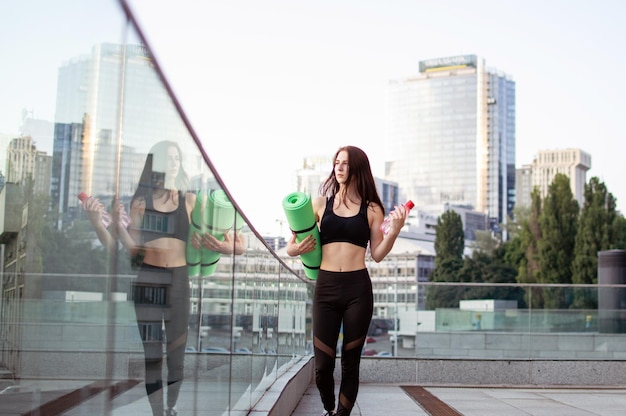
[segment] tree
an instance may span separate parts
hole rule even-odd
[[[538,262],[539,270],[538,275],[540,283],[552,283],[567,284],[572,283],[572,265],[577,227],[579,207],[571,191],[569,178],[561,173],[557,173],[548,189],[548,193],[543,203],[543,210],[539,219],[542,236],[538,243]],[[560,288],[546,288],[544,292],[545,307],[559,309],[567,308],[571,305],[570,292]]]
[[[490,231],[475,230],[475,240],[472,245],[475,251],[480,251],[488,255],[492,255],[492,254],[498,245],[498,241],[492,235]]]
[[[468,286],[460,299],[482,299],[513,300],[517,301],[519,307],[525,304],[523,299],[524,295],[523,290],[517,287],[497,285],[501,283],[515,283],[516,275],[516,269],[504,263],[503,259],[505,251],[499,247],[494,252],[492,256],[480,251],[474,251],[471,257],[465,257],[463,266],[458,274],[461,281],[475,283],[481,283],[481,286]]]
[[[465,244],[462,220],[459,214],[452,210],[447,210],[438,218],[434,246],[436,254],[435,263],[435,271],[438,264],[442,262],[446,259],[452,258],[462,260]]]
[[[587,185],[585,183],[584,204],[578,222],[578,229],[575,240],[574,259],[572,265],[572,283],[579,284],[597,284],[598,251],[616,248],[620,245],[619,236],[621,232],[616,207],[616,201],[612,194],[607,191],[606,185],[596,177],[592,177]],[[597,299],[588,288],[576,288],[575,297],[572,307],[581,308],[595,308],[597,304]]]
[[[465,243],[462,220],[459,214],[452,210],[447,210],[438,218],[434,246],[436,254],[435,261],[435,268],[432,275],[432,281],[439,282],[458,282],[458,277],[457,275],[463,264],[463,255]],[[428,288],[427,297],[427,309],[433,309],[440,307],[458,307],[458,300],[462,294],[462,289],[457,286],[453,287],[443,286],[433,286]]]
[[[541,229],[539,223],[539,218],[541,214],[542,201],[540,196],[539,189],[535,187],[531,194],[531,207],[526,218],[522,220],[522,224],[519,239],[519,251],[523,253],[519,261],[517,280],[520,283],[538,283],[537,275],[539,270],[538,251],[538,243],[541,238]],[[543,297],[541,291],[533,291],[532,288],[527,291],[525,298],[527,304],[534,308],[543,308]]]

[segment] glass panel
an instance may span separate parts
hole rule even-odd
[[[29,36],[17,36],[10,49],[1,51],[5,62],[23,62],[3,70],[0,116],[0,367],[6,378],[0,378],[0,414],[6,405],[17,411],[47,414],[51,406],[65,406],[64,414],[110,414],[116,411],[163,415],[164,409],[175,405],[182,414],[222,415],[229,410],[247,412],[276,377],[288,369],[295,356],[306,354],[310,283],[294,275],[263,242],[220,182],[164,85],[150,50],[127,20],[119,3],[106,1],[81,4],[59,1],[52,8],[48,2],[16,2],[4,15],[18,33],[28,15]],[[56,400],[69,391],[80,392],[72,403]],[[20,119],[21,105],[33,106]],[[64,28],[73,28],[69,38]]]

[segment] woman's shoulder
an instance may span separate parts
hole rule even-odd
[[[146,204],[146,200],[145,196],[141,195],[140,196],[136,196],[131,202],[130,206],[132,207],[130,208],[138,208],[142,209],[145,208]]]
[[[376,214],[380,213],[381,214],[383,213],[382,208],[378,203],[374,202],[369,202],[368,207],[368,212],[370,211]]]

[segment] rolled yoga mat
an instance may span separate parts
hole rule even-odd
[[[208,194],[205,207],[203,224],[206,232],[208,232],[220,241],[224,241],[224,233],[228,232],[233,227],[235,220],[235,210],[226,193],[222,190],[216,190]],[[201,249],[201,274],[203,278],[212,275],[215,271],[221,254],[204,248]]]
[[[196,277],[200,275],[201,269],[201,250],[193,247],[192,242],[193,233],[196,232],[201,235],[203,232],[203,214],[204,196],[201,190],[197,195],[195,204],[191,214],[191,219],[189,231],[188,240],[186,247],[186,258],[189,277]]]
[[[319,232],[313,211],[312,202],[310,196],[301,192],[295,192],[289,194],[283,199],[282,204],[291,230],[295,233],[297,242],[300,242],[312,234],[316,240],[316,245],[314,250],[308,253],[305,253],[300,256],[306,276],[311,280],[316,280],[321,262],[322,256]]]

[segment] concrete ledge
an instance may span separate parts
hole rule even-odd
[[[279,416],[290,415],[297,406],[302,397],[313,380],[314,368],[314,361],[312,355],[303,357],[287,371],[275,380],[267,389],[263,395],[250,412],[245,414],[251,416]]]
[[[626,386],[626,361],[586,360],[510,360],[488,359],[419,359],[386,357],[382,358],[363,357],[361,364],[361,383],[406,383],[424,385],[504,386],[583,386],[606,387]],[[336,365],[335,378],[339,380],[340,362]]]

